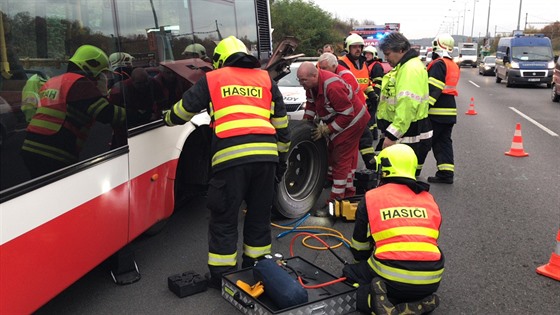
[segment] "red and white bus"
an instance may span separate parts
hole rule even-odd
[[[84,145],[78,162],[40,177],[31,177],[20,155],[28,121],[22,110],[22,93],[29,78],[35,74],[46,79],[65,73],[68,60],[79,46],[86,44],[97,46],[109,55],[124,51],[134,58],[131,66],[147,68],[151,82],[161,83],[163,108],[167,108],[207,70],[202,59],[184,60],[183,52],[188,45],[195,43],[203,45],[210,57],[217,42],[223,37],[234,35],[244,41],[254,54],[264,61],[272,56],[270,12],[268,0],[187,0],[183,1],[123,0],[20,0],[0,2],[1,49],[0,98],[1,152],[0,179],[0,314],[21,314],[32,313],[103,261],[116,254],[138,236],[152,229],[156,229],[170,217],[176,204],[190,194],[204,189],[209,175],[210,118],[203,112],[183,127],[165,127],[157,111],[147,120],[117,131],[105,124],[95,123]],[[294,184],[287,193],[284,183],[283,196],[296,204],[312,204],[318,190],[307,183],[302,193]],[[315,145],[301,147],[310,155],[316,154]],[[123,106],[132,106],[127,97],[125,92]],[[299,177],[310,174],[299,171]],[[313,162],[320,170],[325,167]],[[121,140],[116,135],[125,135]]]

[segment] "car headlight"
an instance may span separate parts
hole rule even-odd
[[[519,69],[519,63],[515,61],[511,61],[510,66],[510,67],[515,69]]]
[[[484,66],[485,71],[486,70],[490,70],[491,68],[492,67],[485,65],[487,66]]]

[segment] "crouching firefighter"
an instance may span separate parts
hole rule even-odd
[[[211,147],[212,158],[211,162],[212,174],[209,184],[207,203],[210,213],[208,240],[209,244],[208,265],[210,272],[207,276],[210,287],[220,288],[222,274],[237,270],[238,217],[241,204],[245,201],[247,208],[244,220],[243,237],[243,268],[253,266],[255,261],[271,253],[271,212],[276,182],[280,180],[286,169],[286,157],[290,143],[287,114],[281,93],[266,71],[260,69],[260,62],[253,56],[248,54],[246,46],[237,38],[231,36],[222,40],[216,47],[213,54],[213,65],[215,70],[207,73],[190,89],[185,92],[182,98],[164,117],[165,123],[171,126],[188,122],[196,114],[207,108],[211,116],[213,132]]]
[[[367,192],[357,208],[351,250],[357,263],[346,265],[343,270],[343,274],[349,281],[359,284],[357,295],[357,307],[360,311],[378,314],[423,314],[434,310],[439,304],[439,297],[434,294],[438,289],[444,269],[444,257],[437,243],[441,222],[441,217],[439,208],[429,191],[429,184],[415,181],[417,159],[413,149],[404,144],[396,144],[382,150],[376,158],[381,180],[379,186]]]

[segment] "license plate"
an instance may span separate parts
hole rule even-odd
[[[530,82],[538,82],[541,80],[538,78],[531,78],[527,80]]]

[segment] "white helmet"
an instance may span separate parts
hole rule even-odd
[[[378,57],[378,53],[376,48],[372,46],[368,46],[363,49],[364,54],[365,53],[368,52],[372,54],[374,58]]]
[[[442,51],[453,52],[454,45],[454,41],[453,37],[449,34],[442,34],[435,38],[432,45],[434,51]]]
[[[114,52],[116,53],[112,53],[109,57],[109,61],[112,69],[114,69],[120,67],[132,67],[132,62],[135,58],[133,56],[127,53],[123,52]]]
[[[364,40],[360,35],[353,33],[352,32],[345,40],[345,48],[348,52],[351,45],[358,45],[365,46],[365,44]]]

